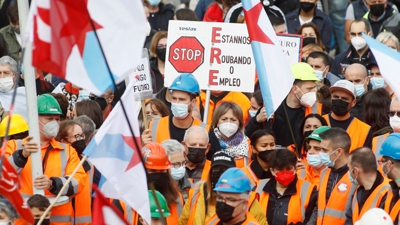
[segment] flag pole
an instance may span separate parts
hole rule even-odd
[[[208,122],[208,118],[209,114],[208,116],[210,101],[210,97],[211,93],[210,89],[207,89],[206,92],[205,106],[203,119],[203,123],[207,124]],[[202,104],[201,101],[200,104]]]
[[[97,33],[96,28],[88,10],[88,15],[90,22],[92,28],[101,51],[102,56],[103,56],[109,76],[112,82],[115,92],[120,96],[121,96],[117,87],[115,80],[113,76],[105,54],[101,43]],[[135,146],[138,151],[139,156],[146,175],[146,180],[148,176],[148,175],[142,155],[140,151],[141,148],[139,144],[137,143],[133,129],[128,117],[124,104],[122,100],[120,100],[121,107],[123,111],[124,116],[129,128],[129,130],[131,134],[134,141]],[[148,185],[153,195],[158,209],[159,209],[160,215],[164,225],[166,225],[166,221],[164,215],[163,216],[163,211],[156,194],[155,193],[155,189],[153,184],[152,182],[148,184]],[[84,3],[84,1],[81,2]]]
[[[46,210],[41,217],[37,225],[41,225],[42,222],[46,216],[55,205],[61,196],[62,194],[69,185],[69,184],[74,177],[77,172],[82,166],[85,161],[86,161],[87,157],[87,155],[84,155],[79,163],[72,173],[71,173],[61,189],[57,195],[55,199]]]
[[[27,28],[27,23],[29,11],[29,7],[28,0],[18,0],[19,21],[21,28],[21,38],[22,42],[26,44],[24,52],[24,58],[23,62],[24,68],[24,81],[26,92],[26,102],[28,111],[28,115],[29,135],[33,137],[32,142],[40,143],[40,135],[38,119],[37,102],[36,84],[35,77],[35,71],[32,65],[32,43],[25,39],[24,35],[25,36]],[[30,155],[30,159],[32,163],[32,182],[37,177],[43,174],[41,162],[42,160],[40,147],[37,152]],[[45,195],[43,190],[36,189],[33,184],[33,190],[34,194]]]

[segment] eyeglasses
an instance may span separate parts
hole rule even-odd
[[[183,160],[185,161],[172,163],[173,168],[178,169],[178,168],[186,166],[187,162],[187,160]]]
[[[167,45],[165,44],[158,44],[157,47],[157,49],[163,49],[167,47]]]
[[[77,141],[85,139],[85,135],[83,133],[81,134],[76,134],[68,137],[74,137]]]
[[[216,196],[216,200],[219,202],[224,202],[229,205],[232,206],[237,205],[241,204],[237,202],[242,202],[245,200],[243,199],[237,199],[233,197],[222,197],[221,195],[217,194]]]
[[[381,159],[376,161],[378,162],[378,164],[382,166],[384,164],[390,161],[391,160],[387,160]]]
[[[400,111],[388,111],[389,118],[390,117],[394,117],[395,115],[400,116]]]

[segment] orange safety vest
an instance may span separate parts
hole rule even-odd
[[[327,168],[322,171],[321,176],[319,187],[318,198],[318,212],[317,225],[321,225],[325,224],[329,225],[332,224],[337,225],[341,225],[345,224],[346,218],[346,211],[350,208],[351,204],[351,197],[358,186],[352,184],[347,174],[343,175],[343,176],[335,185],[332,190],[327,203],[326,202],[326,191],[328,186],[328,182],[331,170],[330,168]]]
[[[160,143],[166,140],[170,140],[169,125],[169,116],[165,116],[167,117],[157,118],[151,121],[149,127],[151,128],[152,140],[154,142]],[[206,124],[195,118],[193,118],[193,122],[191,126],[199,126],[203,128],[208,132],[210,128],[210,126]]]
[[[360,147],[363,147],[364,145],[371,127],[365,123],[354,117],[347,129],[346,131],[349,135],[351,139],[350,153],[354,150]],[[328,126],[331,126],[330,120],[328,114],[327,114],[323,116],[326,120],[328,124]]]
[[[387,180],[385,178],[384,180],[381,184],[377,186],[373,192],[370,195],[365,202],[361,210],[359,207],[357,199],[357,194],[358,190],[357,189],[353,196],[352,205],[352,219],[353,223],[354,223],[360,219],[364,214],[366,212],[370,209],[375,208],[379,208],[380,205],[383,197],[386,195],[390,188],[390,185],[389,185]]]
[[[211,161],[207,160],[206,160],[204,164],[203,170],[202,173],[200,180],[201,181],[207,181],[210,169],[211,169]],[[192,185],[192,187],[195,182],[194,179],[190,178],[187,179],[191,182]]]
[[[374,154],[377,161],[377,165],[378,169],[381,173],[383,172],[382,167],[383,166],[379,165],[378,161],[381,157],[380,152],[381,147],[384,141],[388,136],[390,134],[389,132],[382,135],[376,136],[373,138],[372,145],[372,150]]]
[[[320,174],[315,173],[314,169],[311,166],[307,165],[305,169],[298,170],[297,172],[298,178],[305,180],[311,183],[317,187],[317,191],[319,186],[320,180]]]
[[[254,186],[257,186],[260,179],[255,175],[250,166],[252,162],[248,165],[249,166],[243,167],[241,169],[248,177]]]
[[[72,173],[79,164],[80,160],[75,150],[70,145],[58,142],[54,138],[49,143],[53,148],[49,151],[43,174],[49,177],[65,177]],[[21,145],[27,141],[25,140],[11,140],[7,143],[6,156],[11,164],[18,171],[21,182],[20,192],[24,198],[28,198],[33,195],[33,186],[31,158],[29,157],[25,167],[21,169],[14,163],[12,155],[15,151],[23,148]],[[50,216],[51,225],[70,225],[73,221],[74,212],[71,201],[67,203],[53,208]],[[83,189],[85,184],[86,174],[82,166],[71,181],[71,183],[77,191],[76,194],[79,194]],[[15,220],[15,225],[27,225],[27,223],[20,219]],[[41,148],[42,161],[48,148],[48,146]],[[45,189],[45,196],[55,196],[49,191]]]
[[[287,216],[287,225],[291,223],[295,224],[304,222],[305,217],[305,213],[308,208],[311,196],[314,186],[310,182],[302,180],[303,179],[298,179],[296,185],[296,193],[290,197]],[[259,201],[262,209],[266,212],[268,208],[269,194],[263,190]]]
[[[166,218],[167,225],[174,225],[178,224],[179,217],[181,213],[183,206],[183,199],[181,194],[179,191],[179,195],[178,204],[169,204],[168,207],[170,211],[170,216]],[[127,205],[122,201],[120,199],[120,203],[124,211],[124,219],[125,219],[132,225],[137,225],[139,221],[139,214],[128,205]]]
[[[247,120],[249,116],[248,110],[250,109],[251,105],[250,101],[243,93],[239,92],[229,92],[222,100],[218,101],[216,105],[215,104],[211,99],[210,101],[208,113],[208,119],[207,124],[211,124],[213,116],[213,114],[216,108],[223,102],[233,102],[237,104],[242,109],[243,115],[243,121],[247,121]],[[205,105],[206,97],[206,93],[202,91],[201,94],[201,103],[204,107]],[[200,103],[200,100],[196,102]],[[200,109],[200,106],[197,107]]]
[[[92,209],[91,205],[92,197],[92,185],[94,172],[94,168],[91,164],[91,169],[88,171],[86,173],[85,185],[83,189],[74,199],[75,205],[74,204],[75,214],[75,225],[91,225],[92,223]]]
[[[241,223],[241,225],[260,225],[256,219],[254,218],[250,212],[246,212],[246,220]],[[216,214],[214,217],[210,219],[211,220],[205,223],[207,225],[217,225],[221,222]]]
[[[389,192],[384,206],[384,210],[389,214],[393,221],[396,221],[398,218],[400,211],[400,198],[393,206],[392,208],[391,203],[394,195],[392,190],[390,191]]]
[[[322,115],[322,107],[323,105],[321,103],[317,102],[311,107],[306,107],[305,110],[305,114],[304,118],[305,117],[312,113]]]

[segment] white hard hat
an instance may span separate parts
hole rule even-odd
[[[377,208],[373,208],[369,210],[361,217],[362,218],[353,225],[393,225],[393,222],[391,218],[383,209]]]

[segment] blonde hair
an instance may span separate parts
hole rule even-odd
[[[219,119],[225,114],[226,114],[228,110],[232,109],[232,111],[234,115],[239,121],[239,129],[242,133],[243,132],[244,126],[243,114],[242,110],[236,103],[232,102],[222,102],[216,109],[214,112],[211,125],[214,128],[216,128],[218,124]]]
[[[381,32],[376,38],[376,40],[384,44],[385,43],[390,40],[394,42],[395,44],[396,42],[396,49],[398,52],[399,48],[399,41],[398,39],[393,33],[389,32]]]

